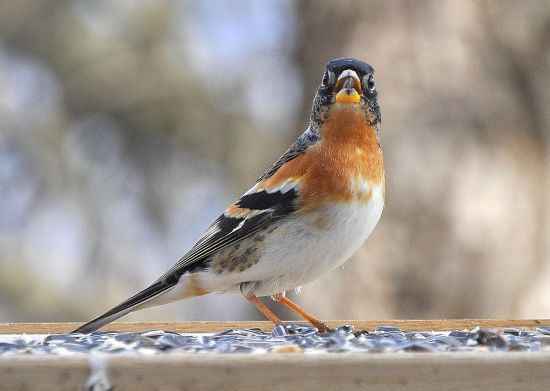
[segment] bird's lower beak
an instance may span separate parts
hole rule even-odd
[[[336,83],[335,92],[336,90],[336,96],[335,98],[337,102],[346,103],[357,103],[360,101],[362,92],[361,84],[359,78],[356,73],[352,70],[344,70],[340,75]]]

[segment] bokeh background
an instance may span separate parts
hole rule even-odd
[[[380,134],[387,168],[387,205],[377,229],[362,249],[342,268],[303,288],[295,300],[321,318],[358,319],[476,317],[550,317],[550,1],[423,0],[257,1],[19,0],[0,3],[0,321],[83,321],[100,313],[149,284],[189,249],[208,224],[251,184],[305,128],[314,91],[320,80],[324,63],[338,56],[355,56],[375,66],[383,121]],[[131,314],[125,320],[199,320],[262,319],[255,309],[238,296],[213,295]],[[274,310],[286,318],[293,317],[278,307]]]

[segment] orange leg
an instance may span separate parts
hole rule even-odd
[[[257,309],[263,313],[270,321],[276,325],[282,325],[282,321],[260,300],[255,296],[254,295],[247,297],[247,301],[248,300],[257,307]]]
[[[277,294],[272,296],[274,300],[286,306],[297,313],[297,314],[317,328],[320,333],[324,333],[333,332],[334,330],[330,328],[324,323],[313,316],[304,310],[295,303],[286,297],[282,294]]]

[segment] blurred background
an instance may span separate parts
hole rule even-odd
[[[0,321],[84,321],[113,306],[153,281],[184,254],[208,225],[274,161],[306,127],[313,94],[321,78],[323,65],[332,58],[353,55],[375,66],[383,121],[380,133],[387,169],[387,200],[382,220],[364,247],[342,268],[307,286],[294,299],[320,318],[351,319],[497,317],[550,317],[550,1],[514,1],[441,0],[406,1],[257,1],[19,0],[0,3]],[[213,295],[131,314],[123,320],[223,320],[263,318],[243,298],[231,295]],[[284,318],[293,318],[280,307],[271,307]]]

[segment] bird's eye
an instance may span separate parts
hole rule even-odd
[[[374,77],[371,73],[371,75],[368,75],[364,78],[368,79],[366,81],[366,85],[369,92],[372,93],[376,90],[375,85]]]
[[[327,86],[334,82],[334,73],[328,70],[323,74],[322,84],[323,86]]]

